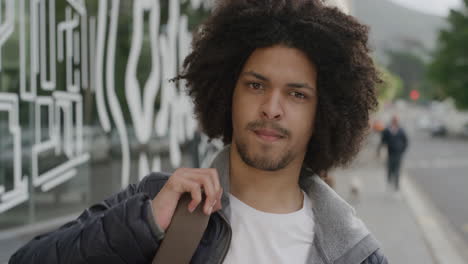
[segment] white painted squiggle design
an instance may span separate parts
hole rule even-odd
[[[55,37],[56,33],[55,28],[55,0],[49,0],[49,61],[47,61],[46,43],[46,36],[47,38],[46,30],[46,1],[40,1],[40,21],[34,21],[34,23],[39,23],[41,28],[40,41],[40,73],[41,85],[42,89],[47,90],[54,90],[56,86],[56,42]],[[49,63],[49,79],[47,79],[47,62]]]
[[[108,95],[110,108],[119,136],[121,144],[122,156],[121,185],[122,187],[126,187],[129,183],[130,171],[130,154],[128,138],[125,122],[119,103],[118,98],[115,92],[114,79],[115,52],[117,33],[117,25],[119,14],[119,6],[120,0],[113,0],[112,3],[110,24],[109,29],[107,53],[106,70],[106,90]]]
[[[106,106],[104,99],[103,71],[104,63],[103,61],[105,52],[104,49],[106,36],[107,14],[107,0],[100,0],[98,8],[98,21],[97,42],[96,46],[95,69],[95,80],[96,102],[97,110],[100,123],[103,128],[105,132],[110,132],[111,127],[109,118],[107,113]]]
[[[38,125],[35,126],[36,142],[32,148],[32,178],[34,186],[40,186],[43,191],[47,191],[69,179],[75,175],[74,171],[76,167],[88,161],[90,157],[88,153],[83,153],[83,131],[82,100],[81,95],[74,93],[59,91],[53,92],[53,97],[40,97],[36,98],[36,120]],[[39,173],[39,158],[40,154],[51,149],[55,149],[55,154],[58,155],[64,153],[69,160],[45,172]],[[53,115],[49,112],[49,128],[50,137],[43,141],[40,132],[41,130],[40,107],[46,105],[49,111],[53,111]],[[60,135],[62,118],[64,122],[63,125],[64,135]],[[75,119],[75,124],[72,123]]]
[[[81,94],[81,71],[73,68],[75,64],[80,61],[80,46],[80,37],[77,30],[82,30],[79,17],[76,12],[83,12],[84,5],[77,5],[65,9],[65,20],[58,23],[57,28],[57,39],[58,45],[57,60],[65,63],[66,77],[66,91],[55,91],[55,73],[50,72],[50,80],[46,80],[45,31],[45,27],[41,24],[41,32],[32,33],[31,55],[31,69],[30,73],[31,83],[33,93],[26,92],[26,100],[34,102],[35,109],[34,124],[35,138],[31,155],[31,174],[33,186],[40,187],[42,191],[47,191],[75,176],[77,172],[76,168],[90,159],[89,153],[84,152],[83,143],[83,102]],[[64,154],[68,160],[40,173],[40,155],[54,149],[56,155]],[[46,1],[39,2],[32,0],[30,4],[31,20],[31,28],[37,28],[38,18],[44,23],[46,15]],[[53,91],[50,95],[36,96],[36,81],[38,70],[40,64],[41,80],[41,88],[46,91]],[[48,117],[48,126],[43,129],[41,119],[41,107],[47,107]],[[49,71],[55,71],[55,59],[55,55],[51,55],[49,63]],[[55,12],[54,0],[49,0],[49,12]],[[55,44],[49,43],[51,51],[48,53],[55,53]],[[55,35],[55,26],[49,28],[49,34]],[[48,131],[48,137],[43,140],[42,131]],[[55,42],[55,37],[50,37],[50,42]],[[25,52],[20,47],[20,53]],[[48,21],[55,22],[55,18]],[[24,65],[21,66],[25,72]]]
[[[198,146],[198,153],[199,157],[203,157],[202,158],[200,162],[200,167],[203,168],[208,168],[211,164],[214,158],[218,152],[222,149],[224,145],[222,141],[219,139],[212,140],[211,143],[209,139],[206,135],[202,134],[200,143]]]
[[[80,79],[74,78],[75,74],[73,72],[73,58],[75,58],[74,49],[73,32],[79,25],[79,19],[77,15],[73,15],[72,19],[72,11],[70,7],[67,7],[65,11],[66,15],[66,20],[58,24],[58,38],[57,36],[58,44],[58,61],[63,62],[65,55],[66,71],[66,87],[68,91],[73,92],[79,92],[80,88]],[[65,42],[66,44],[66,56],[64,53],[63,48]]]
[[[150,168],[148,157],[146,153],[141,152],[139,156],[139,165],[138,170],[139,180],[143,179],[146,176],[152,171],[161,171],[161,160],[160,158],[157,154],[153,159],[152,167]]]
[[[87,35],[88,37],[87,11],[83,0],[66,0],[79,14],[81,18],[81,28],[80,32],[81,36],[81,43],[79,47],[81,49],[81,64],[80,62],[81,67],[82,79],[81,83],[83,88],[88,88],[88,56],[87,58],[88,50],[88,46]],[[76,59],[79,60],[80,56],[75,56]],[[75,45],[76,48],[79,45]]]
[[[15,0],[5,0],[5,11],[1,10],[2,2],[1,0],[0,1],[0,73],[2,70],[2,65],[1,50],[3,45],[13,32],[14,30],[15,12],[14,3],[15,5]],[[5,16],[4,23],[2,23],[2,16],[4,12]]]
[[[91,61],[90,65],[89,66],[89,87],[91,91],[95,92],[96,82],[95,76],[96,72],[96,61],[97,63],[96,54],[96,18],[94,17],[90,17],[89,20],[89,61]]]
[[[0,185],[0,213],[5,211],[27,200],[29,196],[27,186],[27,178],[22,178],[22,159],[21,136],[21,128],[19,122],[19,101],[16,94],[4,93],[0,93],[0,112],[7,111],[9,118],[9,131],[13,138],[13,155],[12,155],[14,178],[13,185],[13,189],[9,191],[5,191],[4,185]]]
[[[31,0],[29,4],[30,4],[29,8],[30,8],[29,14],[30,18],[30,70],[29,74],[30,74],[31,97],[30,99],[33,100],[37,93],[37,75],[39,72],[40,63],[39,58],[40,58],[39,34],[40,33],[39,28],[40,24],[38,20],[39,16],[38,6],[41,2],[38,0]]]
[[[131,116],[136,137],[140,144],[147,144],[153,131],[154,113],[154,106],[159,87],[160,80],[159,71],[159,59],[157,37],[158,37],[160,22],[160,7],[158,1],[139,0],[135,0],[133,4],[133,31],[131,47],[125,75],[125,93]],[[138,61],[141,55],[141,50],[143,45],[144,29],[143,19],[145,12],[149,12],[149,23],[148,21],[150,39],[151,53],[151,70],[149,76],[144,85],[143,90],[143,98],[139,82],[137,78],[137,71]],[[144,153],[140,153],[139,162],[139,179],[148,174],[150,170],[147,155]]]
[[[9,113],[8,129],[15,143],[12,156],[14,175],[14,187],[11,191],[0,185],[0,213],[28,199],[27,178],[21,174],[21,131],[18,114],[19,99],[31,105],[33,113],[33,143],[31,147],[31,179],[33,186],[48,191],[78,175],[78,167],[89,161],[91,155],[84,150],[83,102],[82,91],[88,88],[95,93],[98,119],[105,132],[111,132],[111,116],[119,136],[122,155],[121,186],[125,187],[130,181],[130,148],[126,125],[115,87],[115,60],[120,0],[99,0],[97,17],[89,17],[84,0],[67,0],[64,21],[56,21],[56,0],[0,0],[0,8],[7,7],[0,11],[0,49],[14,30],[15,3],[18,3],[19,17],[29,16],[29,28],[26,24],[27,19],[19,19],[19,95],[0,93],[0,111]],[[133,4],[133,29],[132,44],[125,76],[125,92],[136,137],[140,145],[148,145],[153,135],[169,137],[170,159],[172,167],[180,166],[182,159],[180,145],[193,137],[196,126],[192,111],[193,107],[190,100],[182,90],[185,84],[168,82],[179,72],[184,57],[189,53],[191,34],[188,30],[188,18],[180,13],[180,0],[169,0],[169,19],[164,32],[159,34],[161,9],[159,0],[136,0]],[[137,79],[137,67],[144,37],[143,14],[149,12],[149,36],[151,52],[151,66],[150,75],[141,88]],[[145,175],[151,170],[161,170],[161,157],[142,152],[139,156],[139,176]],[[53,159],[54,155],[66,158],[64,162],[44,171],[40,166],[42,158]],[[62,62],[66,73],[65,89],[57,89],[57,62]],[[207,7],[212,0],[190,0],[191,8]],[[161,97],[161,108],[156,113],[155,104],[157,96]],[[44,109],[48,120],[45,125],[42,121]]]
[[[162,69],[161,100],[161,107],[157,115],[155,123],[156,131],[158,136],[168,135],[170,142],[170,160],[173,167],[180,166],[182,158],[179,144],[185,141],[192,139],[196,128],[196,122],[193,117],[193,108],[190,100],[182,90],[184,84],[182,81],[179,88],[174,82],[169,82],[170,79],[176,76],[182,61],[189,52],[189,46],[191,35],[188,29],[188,20],[186,16],[180,16],[180,3],[177,1],[170,1],[169,8],[169,16],[166,34],[160,36],[160,53],[164,67]],[[177,37],[180,41],[177,43]]]
[[[25,101],[32,101],[36,95],[36,90],[27,91],[26,84],[26,66],[27,68],[26,59],[26,38],[25,19],[19,19],[20,27],[20,35],[19,48],[20,70],[20,98]],[[24,18],[25,14],[25,0],[19,0],[19,16]]]
[[[160,12],[159,1],[135,0],[133,4],[133,31],[131,48],[126,70],[125,79],[125,93],[131,116],[135,129],[135,134],[139,142],[143,144],[147,144],[151,136],[152,129],[152,125],[154,118],[154,106],[159,87],[160,78],[159,77],[159,62],[157,37],[160,23]],[[151,48],[151,70],[149,76],[144,85],[143,98],[141,95],[142,92],[137,77],[137,71],[138,61],[140,57],[143,43],[143,32],[144,28],[143,21],[145,11],[149,11],[149,29]]]

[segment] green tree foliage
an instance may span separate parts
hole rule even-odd
[[[378,96],[379,104],[383,106],[385,102],[389,102],[394,100],[402,91],[403,87],[403,82],[398,76],[391,73],[391,72],[384,68],[380,66],[379,69],[383,83],[382,83],[377,87],[378,91]]]
[[[443,30],[439,33],[438,46],[434,55],[434,59],[430,65],[428,73],[430,79],[439,87],[439,92],[442,96],[451,97],[455,100],[457,107],[464,109],[468,109],[468,0],[463,0],[463,8],[459,10],[451,10],[448,20],[450,26],[447,30]]]
[[[400,77],[404,84],[402,88],[401,94],[404,98],[408,98],[410,91],[414,89],[421,91],[425,81],[426,75],[426,65],[421,57],[412,52],[404,51],[386,51],[389,59],[388,69],[392,72]]]

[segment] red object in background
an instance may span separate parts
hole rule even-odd
[[[415,101],[419,99],[420,97],[420,93],[416,90],[412,90],[410,93],[410,98]]]
[[[372,129],[376,132],[382,132],[385,128],[385,127],[382,121],[378,120],[375,120],[372,125]]]

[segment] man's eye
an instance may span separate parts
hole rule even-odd
[[[248,83],[249,87],[255,90],[261,89],[262,87],[263,86],[259,83],[252,82]]]
[[[299,99],[305,99],[306,97],[306,95],[302,93],[298,92],[294,92],[296,91],[290,93],[290,94],[295,97]]]

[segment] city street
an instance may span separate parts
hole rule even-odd
[[[421,131],[417,132],[416,131],[410,134],[410,148],[404,164],[407,173],[424,193],[429,200],[435,207],[447,220],[457,235],[468,245],[468,212],[467,208],[468,198],[468,139],[459,139],[450,137],[446,138],[435,138]]]

